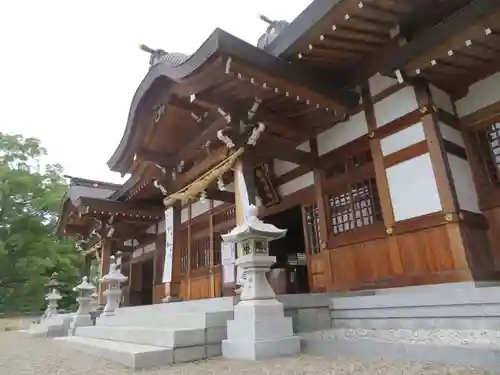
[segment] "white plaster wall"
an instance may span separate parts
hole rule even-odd
[[[144,252],[144,248],[142,247],[135,249],[132,254],[132,258],[135,258],[141,256]]]
[[[455,102],[458,117],[462,117],[477,111],[490,105],[500,101],[500,71],[470,86],[468,93],[465,97]]]
[[[451,172],[457,195],[458,202],[462,210],[466,210],[478,213],[482,213],[479,207],[478,197],[473,178],[472,172],[468,161],[448,153],[448,158]]]
[[[224,203],[223,201],[214,200],[213,203],[213,207],[216,207]]]
[[[425,140],[425,135],[422,123],[418,123],[411,126],[382,139],[381,140],[381,146],[382,152],[384,156],[388,155],[417,143]]]
[[[441,122],[439,122],[439,126],[443,139],[444,139],[465,148],[465,145],[463,137],[460,131],[448,125]]]
[[[279,186],[277,189],[278,192],[281,197],[284,197],[295,192],[314,184],[314,175],[312,171]]]
[[[418,109],[418,104],[413,86],[407,86],[393,94],[374,104],[375,115],[378,128],[411,112]]]
[[[353,116],[347,121],[335,125],[331,128],[321,133],[317,136],[318,152],[320,156],[340,147],[368,133],[368,127],[367,125],[364,111],[361,111]]]
[[[156,234],[157,232],[157,224],[154,224],[148,228],[146,232],[146,233],[151,234]]]
[[[390,87],[398,84],[398,81],[396,79],[384,76],[383,76],[379,73],[377,73],[377,74],[370,78],[369,81],[369,86],[371,95],[374,96],[378,94],[386,89]]]
[[[430,91],[435,105],[439,108],[449,113],[454,115],[455,113],[453,102],[448,94],[444,91],[439,88],[435,87],[434,85],[430,85]]]
[[[191,218],[194,218],[206,212],[210,209],[210,200],[207,199],[203,201],[199,201],[192,203],[191,208]]]
[[[153,251],[156,249],[156,243],[153,243],[149,244],[145,246],[144,245],[144,250],[143,250],[145,254]]]
[[[158,223],[158,234],[165,233],[166,229],[166,226],[165,219],[164,219]]]
[[[439,197],[437,185],[433,171],[430,156],[427,152],[426,154],[409,160],[386,169],[390,195],[392,202],[395,220],[400,221],[440,211],[443,209]]]
[[[310,143],[311,142],[307,141],[306,142],[300,145],[295,149],[308,152],[311,152]]]
[[[291,162],[275,159],[273,161],[273,170],[274,174],[278,177],[298,167],[300,165]]]
[[[181,223],[183,223],[189,220],[189,207],[187,206],[181,210]]]

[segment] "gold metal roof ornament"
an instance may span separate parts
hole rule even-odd
[[[185,187],[175,193],[172,194],[164,199],[164,204],[166,207],[171,205],[177,201],[181,201],[182,206],[185,204],[191,199],[199,195],[205,190],[217,179],[230,170],[238,159],[244,152],[244,148],[241,147],[228,157],[210,170]]]

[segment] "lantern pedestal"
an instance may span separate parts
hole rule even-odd
[[[242,285],[242,290],[239,303],[234,307],[234,320],[228,321],[227,332],[227,339],[222,342],[222,354],[225,358],[256,360],[298,354],[300,350],[300,338],[293,333],[292,319],[284,316],[284,309],[282,303],[276,300],[275,295],[266,277],[266,273],[276,258],[268,255],[268,243],[285,235],[286,231],[264,223],[256,217],[257,213],[255,207],[251,207],[246,223],[235,228],[228,234],[222,236],[225,242],[235,242],[241,244],[244,254],[236,260],[236,265],[243,270]]]
[[[81,283],[73,289],[73,290],[79,293],[79,295],[76,300],[79,303],[79,307],[71,323],[69,333],[74,335],[77,327],[92,326],[93,322],[90,314],[93,307],[93,302],[92,293],[95,291],[96,287],[88,281],[88,277],[84,276]]]
[[[67,327],[64,320],[64,316],[59,315],[57,310],[58,306],[58,301],[62,298],[58,290],[54,287],[51,292],[46,295],[45,299],[48,303],[44,319],[38,324],[32,324],[29,330],[30,336],[41,337],[58,337],[66,335]]]

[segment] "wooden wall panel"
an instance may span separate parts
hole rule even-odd
[[[190,279],[190,287],[191,293],[190,298],[191,300],[207,298],[211,298],[210,275],[195,277]]]
[[[327,251],[324,251],[317,254],[311,255],[310,266],[310,273],[312,282],[311,289],[312,292],[326,292],[328,289],[328,268],[330,263],[329,259],[329,255]]]
[[[332,291],[343,291],[375,288],[396,287],[400,286],[471,280],[472,276],[467,267],[467,262],[464,263],[454,257],[456,253],[463,253],[463,249],[455,247],[463,246],[462,241],[455,241],[449,236],[454,236],[456,232],[448,230],[453,226],[459,226],[459,223],[449,223],[410,232],[350,245],[343,246],[320,253],[329,254],[331,267],[332,282],[328,289]],[[316,291],[323,287],[324,280],[319,277],[314,278],[315,274],[324,276],[320,258],[316,256],[316,263],[312,263],[314,284],[313,289]],[[478,235],[481,231],[477,230],[474,235]],[[480,244],[478,240],[474,238],[475,243]]]
[[[221,281],[222,283],[221,276],[220,267],[214,269],[214,297],[218,297],[222,295],[222,288]]]
[[[496,207],[489,209],[484,209],[483,213],[487,220],[489,225],[489,228],[487,232],[487,238],[489,239],[490,247],[494,265],[496,270],[500,271],[500,214],[500,207]]]
[[[156,304],[162,303],[162,300],[165,296],[165,288],[164,284],[158,284],[160,285],[155,285],[153,288],[153,303]]]
[[[189,296],[189,279],[185,279],[185,278],[181,280],[180,287],[180,293],[181,299],[185,301],[190,299]]]

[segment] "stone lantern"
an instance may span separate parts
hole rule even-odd
[[[268,248],[270,242],[286,235],[286,230],[277,228],[273,225],[264,223],[257,218],[257,209],[254,205],[249,207],[247,219],[245,223],[236,227],[230,233],[221,236],[225,242],[239,243],[244,253],[236,261],[236,265],[242,269],[244,277],[239,303],[234,307],[234,320],[228,321],[227,332],[227,339],[222,342],[222,353],[225,358],[246,359],[255,360],[287,355],[294,355],[300,352],[300,338],[293,333],[292,319],[284,316],[284,311],[282,303],[276,300],[274,291],[267,280],[266,273],[277,258],[269,255]]]
[[[45,319],[46,317],[46,319],[53,318],[54,318],[58,316],[58,301],[62,299],[62,297],[59,292],[56,288],[53,288],[51,292],[47,294],[45,298],[48,302]]]
[[[73,318],[70,329],[73,334],[77,326],[92,326],[93,324],[90,313],[93,307],[93,303],[92,294],[96,288],[93,284],[90,283],[87,276],[84,276],[81,283],[74,288],[72,290],[80,294],[76,299],[79,304],[79,308]]]
[[[45,296],[45,300],[48,301],[48,304],[44,314],[43,318],[53,317],[58,314],[57,309],[58,305],[58,301],[62,298],[59,293],[58,289],[61,285],[61,283],[57,281],[57,273],[54,272],[51,276],[48,283],[43,285],[48,288],[49,292]]]
[[[106,304],[100,317],[113,316],[115,311],[119,306],[122,293],[121,284],[129,278],[125,276],[117,269],[116,259],[113,255],[110,258],[110,263],[109,272],[101,278],[100,282],[106,286],[106,289],[103,294],[106,299]]]
[[[58,282],[57,277],[58,274],[54,272],[51,276],[49,280],[49,282],[44,285],[45,287],[49,288],[49,290],[56,288],[56,289],[60,287],[62,283]]]

